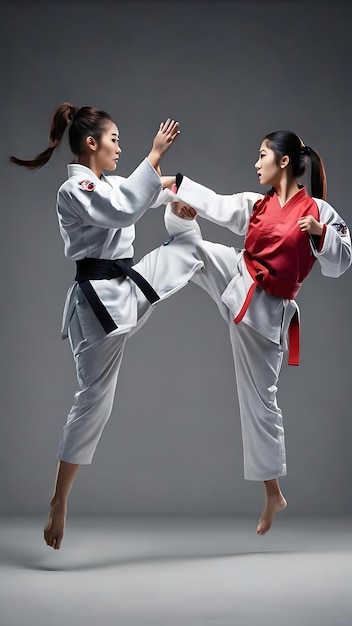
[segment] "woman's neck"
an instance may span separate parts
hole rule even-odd
[[[99,178],[101,178],[102,172],[101,168],[97,168],[94,159],[86,158],[82,156],[78,159],[78,163],[88,168]]]
[[[278,197],[279,202],[282,207],[298,192],[300,188],[296,179],[286,180],[288,179],[282,179],[279,184],[274,186],[275,191]]]

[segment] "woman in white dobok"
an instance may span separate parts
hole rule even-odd
[[[283,510],[287,504],[279,485],[279,478],[286,474],[286,459],[282,413],[277,403],[277,386],[284,350],[289,349],[289,365],[299,365],[299,311],[295,298],[303,281],[310,271],[315,261],[319,263],[323,276],[339,277],[351,265],[351,238],[346,224],[331,205],[326,202],[326,180],[324,166],[317,152],[305,145],[297,135],[290,131],[277,131],[266,136],[260,146],[259,157],[255,165],[260,184],[270,189],[265,195],[249,192],[221,195],[179,173],[176,177],[165,177],[163,183],[174,191],[166,212],[166,225],[171,237],[187,231],[197,238],[195,254],[204,264],[204,268],[191,279],[206,291],[216,303],[229,328],[235,366],[241,419],[245,479],[263,481],[266,497],[264,508],[257,526],[257,533],[261,535],[268,531],[277,512]],[[203,240],[195,217],[198,213],[202,217],[227,228],[246,238],[242,250]],[[311,196],[300,182],[309,160],[311,168]]]
[[[111,412],[122,358],[127,338],[139,328],[149,316],[155,303],[168,297],[185,285],[202,264],[195,256],[191,245],[192,237],[182,235],[152,251],[135,264],[133,260],[136,221],[152,206],[160,206],[163,202],[159,164],[162,157],[179,135],[179,123],[169,119],[161,123],[148,155],[126,179],[120,176],[105,176],[103,170],[115,171],[121,152],[118,127],[106,112],[93,107],[80,108],[64,102],[55,110],[51,125],[49,147],[35,158],[28,160],[11,157],[12,163],[32,169],[40,168],[48,162],[68,126],[70,147],[76,161],[68,165],[68,179],[61,185],[57,195],[57,213],[66,256],[76,262],[76,278],[66,297],[62,335],[69,338],[76,366],[78,388],[64,428],[58,451],[58,466],[53,495],[44,534],[47,545],[57,550],[62,542],[69,494],[80,465],[91,463],[98,442]],[[189,254],[183,254],[188,247]]]

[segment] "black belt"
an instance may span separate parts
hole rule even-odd
[[[89,258],[76,261],[77,270],[75,279],[79,284],[86,298],[106,333],[110,333],[118,327],[89,281],[94,280],[110,279],[118,277],[129,277],[139,288],[152,305],[160,298],[151,285],[146,281],[142,275],[132,268],[133,262],[132,258],[112,260]]]

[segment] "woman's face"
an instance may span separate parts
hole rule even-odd
[[[265,185],[276,186],[281,179],[282,171],[281,164],[276,162],[276,156],[272,149],[268,148],[267,140],[264,140],[260,146],[259,157],[255,165],[260,184]]]
[[[116,169],[121,151],[119,144],[119,132],[116,124],[109,120],[109,125],[106,131],[102,135],[96,149],[95,158],[97,169],[103,171],[103,170],[112,171]]]

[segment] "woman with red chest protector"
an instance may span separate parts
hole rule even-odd
[[[165,216],[166,226],[171,236],[187,231],[197,233],[196,254],[204,263],[204,268],[191,279],[207,292],[217,305],[222,316],[228,324],[235,366],[241,421],[244,458],[244,475],[246,479],[263,481],[265,489],[265,504],[256,529],[257,535],[265,534],[270,528],[276,514],[288,505],[280,489],[278,478],[286,474],[286,459],[282,413],[277,404],[277,385],[284,351],[288,348],[288,360],[291,365],[299,365],[299,310],[295,299],[302,283],[317,260],[324,276],[338,277],[351,265],[351,238],[346,224],[331,205],[326,202],[326,180],[324,166],[318,153],[305,145],[297,135],[290,131],[277,131],[266,136],[261,144],[255,168],[261,185],[271,187],[266,195],[250,192],[221,195],[179,173],[176,177],[165,177],[164,184],[173,191]],[[196,218],[196,214],[245,237],[243,250],[202,240]],[[311,196],[299,182],[305,171],[309,159],[311,167]]]

